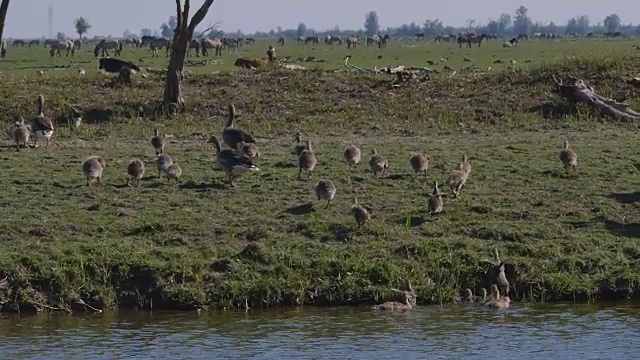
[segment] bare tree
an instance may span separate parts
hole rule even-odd
[[[177,23],[172,44],[172,52],[167,72],[163,101],[163,105],[174,111],[180,111],[184,110],[184,99],[182,95],[181,82],[183,68],[188,45],[192,38],[196,27],[202,22],[206,15],[214,0],[205,0],[198,10],[189,21],[190,0],[184,0],[184,8],[181,4],[181,0],[176,0],[176,15]]]
[[[1,4],[0,5],[0,43],[2,42],[3,38],[3,32],[5,24],[5,21],[7,13],[9,2],[9,0],[2,0]]]

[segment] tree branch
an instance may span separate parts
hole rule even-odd
[[[201,7],[199,9],[193,16],[187,30],[188,31],[188,35],[191,40],[196,26],[203,21],[206,16],[208,11],[212,4],[213,4],[214,0],[205,0]],[[184,0],[188,3],[189,0]]]
[[[176,29],[174,29],[174,42],[177,37],[178,37],[182,24],[182,9],[181,2],[180,0],[176,0],[176,20],[177,22]]]
[[[196,38],[200,38],[201,37],[206,33],[210,31],[218,28],[222,23],[220,20],[219,22],[217,22],[212,25],[211,25],[199,34]]]
[[[187,25],[189,24],[190,1],[191,0],[185,0],[185,2],[183,10],[183,20],[180,28],[181,32],[183,32],[187,29]]]

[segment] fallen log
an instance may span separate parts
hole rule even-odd
[[[594,88],[585,84],[584,81],[573,77],[567,82],[561,79],[559,80],[554,77],[556,85],[555,90],[559,95],[573,103],[582,102],[608,116],[620,119],[640,120],[640,113],[629,108],[627,104],[618,102],[612,99],[603,97],[595,92]]]

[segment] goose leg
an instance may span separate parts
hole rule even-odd
[[[51,139],[47,138],[46,147],[48,150],[50,140]]]
[[[331,200],[330,198],[327,202],[327,206],[326,204],[325,209],[329,207],[331,202]]]

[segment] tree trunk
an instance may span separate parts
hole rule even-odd
[[[593,108],[600,110],[604,114],[614,118],[632,120],[640,120],[640,113],[629,108],[627,104],[621,103],[609,98],[606,98],[596,93],[593,87],[588,86],[580,79],[573,78],[568,82],[555,80],[556,84],[556,91],[564,98],[574,103],[578,102],[582,102]]]
[[[195,29],[205,17],[214,0],[205,0],[202,5],[189,22],[189,16],[190,0],[185,0],[184,8],[181,7],[181,0],[176,0],[177,22],[177,26],[175,30],[174,37],[171,47],[172,51],[167,73],[163,101],[163,106],[173,111],[184,111],[184,100],[181,85],[182,73],[188,45],[192,38]]]
[[[5,21],[7,13],[9,2],[9,0],[2,0],[1,4],[0,5],[0,43],[2,42],[3,38],[3,33],[5,25]]]

